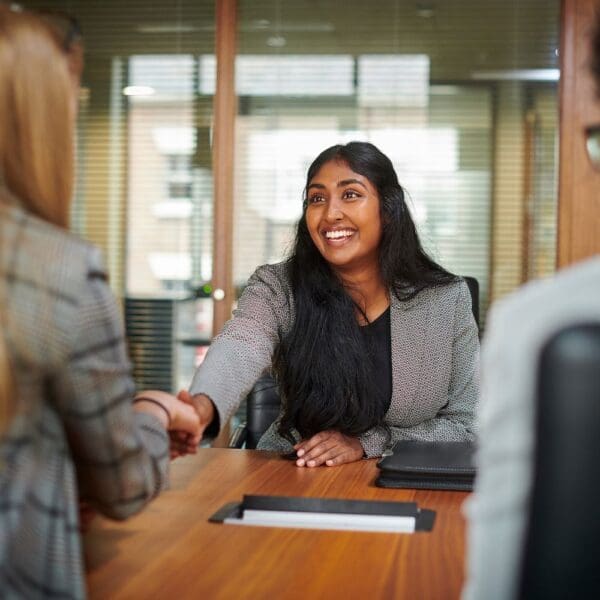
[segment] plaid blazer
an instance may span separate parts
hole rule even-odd
[[[470,295],[466,282],[459,280],[448,285],[427,288],[410,300],[402,302],[392,292],[390,310],[392,377],[392,394],[390,406],[384,418],[385,425],[372,428],[359,438],[367,457],[380,456],[388,446],[402,439],[457,441],[474,439],[474,414],[479,392],[479,348],[478,329],[472,313]],[[260,266],[249,280],[232,318],[213,341],[204,361],[196,371],[190,390],[193,394],[203,393],[210,397],[217,409],[220,423],[226,423],[263,371],[271,366],[272,356],[281,338],[292,326],[296,310],[285,263]],[[276,421],[259,440],[258,449],[287,453],[292,451],[291,444],[278,435]]]
[[[169,458],[167,434],[156,418],[132,410],[131,401],[134,391],[119,308],[109,288],[98,250],[68,233],[24,212],[18,205],[0,204],[0,316],[16,388],[17,413],[0,443],[0,598],[84,598],[85,590],[77,499],[84,498],[104,515],[121,520],[138,511],[166,485]]]

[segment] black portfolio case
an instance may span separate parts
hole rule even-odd
[[[377,486],[395,488],[412,488],[441,490],[472,491],[475,477],[475,468],[473,460],[475,448],[474,442],[441,442],[399,441],[394,445],[392,455],[384,456],[378,463],[380,473],[375,482]]]

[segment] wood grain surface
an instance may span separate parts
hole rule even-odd
[[[223,449],[201,449],[197,455],[177,460],[172,464],[171,487],[141,513],[123,524],[97,518],[84,538],[89,598],[197,598],[218,599],[249,598],[260,599],[365,598],[450,599],[459,597],[463,578],[464,544],[464,523],[460,510],[466,493],[383,489],[375,487],[376,461],[366,460],[334,468],[301,469],[290,462],[270,454],[254,451]],[[244,494],[257,494],[410,501],[437,512],[434,531],[400,534],[305,530],[212,524],[206,520],[226,502],[241,500]]]

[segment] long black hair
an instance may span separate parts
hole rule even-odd
[[[295,305],[295,318],[292,328],[283,338],[275,354],[273,365],[284,405],[278,432],[292,442],[294,428],[304,440],[321,431],[331,429],[356,436],[383,422],[384,408],[381,403],[373,401],[373,376],[370,360],[356,317],[357,307],[339,279],[312,241],[306,222],[307,188],[322,166],[331,161],[346,163],[355,172],[367,178],[379,193],[382,236],[379,249],[379,264],[383,282],[400,301],[407,301],[427,287],[447,284],[457,278],[427,256],[420,243],[415,225],[405,202],[404,193],[390,159],[372,144],[365,142],[351,142],[345,145],[335,145],[323,151],[309,167],[304,192],[303,213],[297,225],[295,243],[287,263]]]

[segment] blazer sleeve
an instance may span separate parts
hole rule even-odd
[[[133,410],[132,403],[134,388],[125,342],[124,331],[120,310],[102,271],[94,269],[89,271],[66,331],[68,354],[63,368],[50,377],[51,396],[55,407],[63,421],[76,469],[81,497],[89,501],[104,515],[117,519],[123,519],[138,511],[166,485],[169,459],[169,441],[165,430],[156,418]]]
[[[190,386],[190,392],[195,395],[202,393],[209,397],[217,409],[218,417],[218,426],[209,428],[207,436],[216,435],[221,424],[226,424],[261,374],[271,366],[274,351],[279,341],[282,326],[290,321],[291,296],[277,268],[281,265],[265,265],[258,268],[251,277],[239,300],[237,309],[233,313],[233,317],[225,325],[219,335],[214,338],[203,362],[197,370]]]
[[[447,402],[435,417],[409,427],[390,426],[373,428],[359,437],[367,458],[381,456],[384,450],[401,440],[444,441],[460,441],[475,439],[474,417],[480,388],[479,369],[479,347],[478,328],[472,313],[470,295],[467,285],[463,282],[459,289],[452,332],[453,337],[451,349],[451,370]]]

